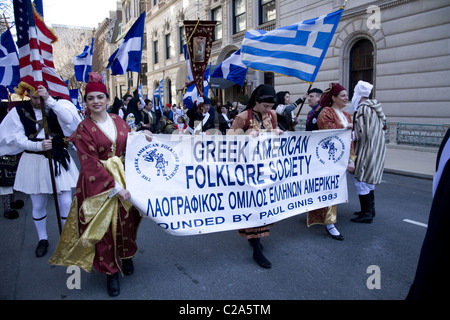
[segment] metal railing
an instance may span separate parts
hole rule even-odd
[[[406,145],[424,147],[432,147],[437,148],[439,147],[446,132],[450,126],[449,124],[444,124],[440,125],[436,124],[407,123],[397,122],[388,122],[387,142],[400,145]]]
[[[428,147],[437,148],[439,147],[446,132],[450,126],[450,124],[444,124],[440,125],[434,124],[408,123],[398,122],[387,122],[386,139],[386,143],[390,144],[405,145],[417,147]],[[300,119],[295,128],[295,130],[301,131],[305,130],[306,119]]]

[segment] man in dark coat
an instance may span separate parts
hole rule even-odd
[[[427,230],[422,247],[414,280],[408,293],[407,300],[443,300],[447,298],[446,292],[450,285],[450,278],[448,274],[447,256],[450,251],[450,241],[448,235],[448,227],[450,223],[450,217],[449,213],[450,203],[450,138],[450,128],[446,134],[441,144],[438,154],[436,168],[436,172],[433,183],[433,191],[434,195],[429,217]]]

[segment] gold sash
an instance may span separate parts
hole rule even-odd
[[[51,264],[65,266],[77,265],[87,272],[91,272],[95,253],[95,244],[100,241],[111,226],[113,234],[114,242],[116,241],[116,233],[118,217],[118,212],[119,200],[127,211],[133,206],[129,201],[122,201],[118,196],[109,197],[111,189],[100,194],[85,199],[80,209],[76,197],[74,197],[66,222],[55,252],[48,262]],[[111,174],[115,181],[119,182],[125,188],[125,178],[124,165],[120,157],[114,156],[105,161],[101,161],[106,170]],[[85,216],[85,221],[88,225],[83,234],[79,236],[78,227],[78,212],[81,208]]]

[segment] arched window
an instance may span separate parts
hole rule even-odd
[[[351,49],[350,54],[350,62],[349,83],[350,85],[348,89],[349,97],[350,99],[353,95],[354,88],[359,80],[366,81],[374,85],[374,47],[371,41],[367,39],[363,39],[356,42]]]

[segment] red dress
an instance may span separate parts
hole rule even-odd
[[[311,211],[307,212],[307,225],[310,226],[316,224],[320,224],[324,225],[336,223],[337,219],[337,209],[336,204],[332,206],[318,209]],[[329,107],[325,107],[319,115],[317,119],[317,123],[319,130],[328,129],[343,129],[344,125],[336,112],[333,108]],[[348,113],[344,112],[342,113],[346,119],[348,123],[352,123],[351,117]],[[353,147],[351,147],[351,154],[353,154]]]
[[[125,205],[119,200],[117,194],[111,197],[110,194],[115,185],[115,180],[106,167],[105,161],[115,160],[122,163],[128,135],[130,128],[125,121],[116,115],[110,114],[116,129],[117,137],[114,142],[102,131],[90,117],[85,118],[71,137],[71,141],[75,144],[81,168],[72,205],[66,225],[54,256],[50,259],[50,263],[62,265],[75,264],[90,272],[89,263],[100,273],[112,274],[121,270],[121,259],[130,258],[137,252],[136,237],[137,229],[141,218],[138,211],[130,205]],[[100,240],[93,244],[92,237],[88,235],[88,239],[82,239],[86,233],[94,234]],[[95,228],[104,230],[100,234],[94,230],[88,230],[91,223],[95,224]],[[103,214],[106,210],[100,208],[115,208],[114,213]],[[93,247],[90,254],[86,252],[85,247],[95,245],[95,255]],[[109,220],[102,221],[99,215],[114,217]],[[105,205],[112,200],[116,201],[113,206]]]

